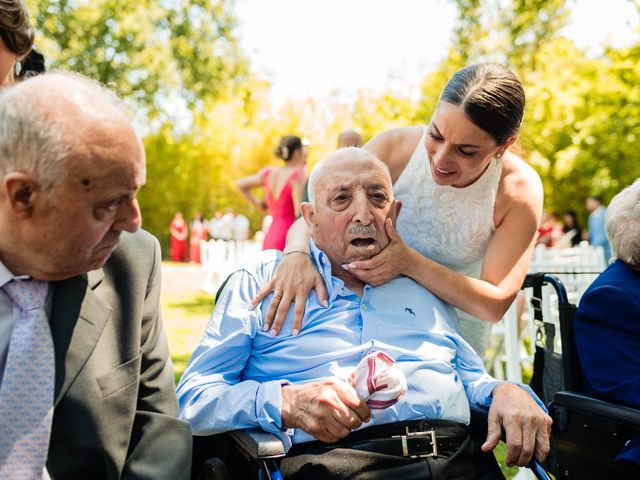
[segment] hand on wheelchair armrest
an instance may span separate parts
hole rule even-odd
[[[481,447],[483,451],[488,452],[494,449],[504,436],[507,447],[505,461],[508,466],[527,466],[533,457],[540,461],[544,461],[550,449],[550,437],[552,420],[540,407],[526,390],[517,385],[509,383],[502,383],[495,387],[492,394],[493,398],[488,416],[488,425],[486,442]]]

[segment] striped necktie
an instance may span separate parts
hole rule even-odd
[[[0,388],[0,478],[4,480],[25,479],[41,479],[46,462],[53,412],[55,365],[53,341],[45,309],[48,286],[47,282],[28,280],[23,281],[13,280],[1,288],[13,301],[13,328],[10,341],[6,365]]]

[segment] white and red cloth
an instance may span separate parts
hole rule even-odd
[[[395,360],[387,354],[381,351],[377,351],[368,354],[361,360],[349,378],[349,384],[355,388],[359,396],[366,402],[370,409],[384,409],[393,405],[406,393],[407,383],[403,372],[394,366]]]

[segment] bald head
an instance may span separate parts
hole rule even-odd
[[[340,264],[370,258],[382,250],[389,242],[385,226],[387,219],[394,220],[399,210],[399,202],[394,202],[392,181],[387,166],[374,155],[364,149],[353,147],[346,147],[329,155],[316,165],[310,176],[309,191],[312,203],[301,203],[301,211],[316,246],[327,255],[335,272],[341,272]]]
[[[146,174],[144,149],[131,124],[125,116],[115,96],[95,82],[79,76],[53,73],[32,78],[0,93],[0,230],[11,234],[0,236],[0,259],[11,272],[49,281],[62,280],[103,266],[117,246],[121,232],[135,232],[141,225],[141,214],[135,195],[145,181]]]
[[[0,93],[0,176],[16,170],[36,174],[44,186],[50,186],[66,179],[66,160],[70,157],[90,157],[93,153],[87,145],[95,145],[94,137],[108,138],[110,143],[117,143],[123,131],[136,135],[132,126],[124,114],[122,106],[116,96],[96,82],[78,75],[65,73],[49,73],[29,79]]]
[[[355,163],[370,163],[372,171],[375,171],[380,178],[386,180],[391,186],[391,179],[388,166],[372,153],[359,147],[344,147],[330,154],[315,165],[310,175],[308,183],[308,191],[310,203],[314,204],[317,198],[318,188],[321,184],[320,180],[326,178],[334,172],[338,172]]]
[[[361,147],[363,144],[363,139],[360,133],[359,133],[354,130],[344,130],[338,137],[338,148],[351,147]]]

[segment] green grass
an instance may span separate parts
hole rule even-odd
[[[163,287],[161,295],[161,304],[165,327],[175,371],[175,378],[177,383],[192,353],[198,344],[213,308],[213,296],[205,293],[199,288],[200,282],[184,282],[176,281],[178,275],[193,275],[198,272],[192,268],[177,266],[171,263],[165,263],[163,267]]]

